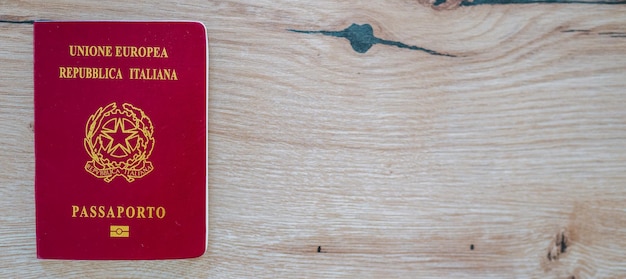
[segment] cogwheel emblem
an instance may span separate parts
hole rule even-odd
[[[129,183],[150,173],[154,168],[153,164],[148,160],[153,150],[155,140],[153,136],[154,128],[150,119],[142,110],[126,102],[119,109],[115,102],[104,107],[100,107],[94,114],[90,116],[86,124],[85,131],[84,147],[91,160],[86,163],[85,170],[96,177],[108,182],[119,176],[125,178]]]

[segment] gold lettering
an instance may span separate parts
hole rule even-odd
[[[165,217],[166,211],[165,213],[165,208],[163,207],[158,207],[156,211],[156,214],[157,218],[162,219]]]
[[[59,67],[59,78],[68,79],[77,79],[75,78],[84,79],[123,79],[122,73],[120,68],[101,68],[79,67]]]
[[[138,50],[138,56],[141,57],[145,57],[147,56],[146,52],[147,48],[143,47],[139,47]]]
[[[129,218],[134,218],[135,216],[135,208],[131,206],[129,206],[128,208],[127,206],[125,213],[126,213],[126,217]]]
[[[105,216],[105,212],[104,208],[106,207],[103,206],[99,206],[98,209],[98,216],[96,217],[100,218],[104,218]]]
[[[72,217],[75,218],[76,216],[76,212],[77,214],[80,209],[78,206],[74,205],[72,205]]]
[[[145,213],[144,215],[145,208],[143,206],[139,206],[138,208],[137,206],[137,218],[145,218]]]
[[[139,69],[137,68],[129,68],[129,79],[136,79],[136,74]]]
[[[75,45],[69,45],[69,55],[73,57],[81,57],[79,56],[88,57],[112,57],[112,46],[97,46]]]
[[[81,210],[80,216],[78,217],[88,217],[88,216],[87,212],[86,207],[83,206]]]
[[[137,57],[142,58],[169,58],[166,48],[162,48],[157,46],[147,46],[149,47],[143,46],[138,47],[136,46],[115,46],[115,57],[128,57],[133,58]]]
[[[174,70],[176,69],[172,70],[171,76],[171,80],[178,80],[176,71]]]
[[[97,213],[96,210],[96,206],[90,206],[89,215],[90,218],[92,218],[96,217]]]
[[[121,218],[121,215],[124,211],[124,207],[122,206],[117,206],[117,218]]]
[[[115,218],[115,215],[112,207],[109,207],[106,217],[107,218]]]
[[[164,219],[166,215],[166,209],[162,206],[154,207],[156,206],[111,206],[97,205],[85,206],[71,205],[72,210],[71,217],[74,218],[89,218],[93,219],[96,218],[105,219],[103,218],[112,219],[154,219],[152,218]]]
[[[148,209],[149,215],[148,213],[148,218],[153,218],[153,212],[155,208],[156,207],[149,206],[151,207],[147,207]]]
[[[150,80],[178,80],[177,74],[175,69],[171,69],[143,68],[129,68],[129,79]]]

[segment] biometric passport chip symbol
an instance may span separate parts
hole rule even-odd
[[[124,237],[129,237],[129,226],[111,225],[110,228],[110,236],[111,238]]]
[[[125,102],[120,110],[115,102],[104,107],[100,107],[87,121],[85,129],[86,133],[84,141],[84,147],[91,159],[85,166],[85,170],[98,178],[104,179],[105,182],[111,182],[115,177],[120,176],[131,182],[143,177],[152,171],[154,167],[148,159],[152,152],[155,140],[153,136],[154,128],[150,119],[142,110]]]

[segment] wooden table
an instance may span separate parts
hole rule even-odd
[[[2,1],[0,9],[0,163],[0,278],[48,277],[154,277],[291,278],[295,277],[516,278],[626,278],[626,2],[598,3],[516,4],[477,2],[420,3],[414,0],[384,1],[198,1],[192,2],[130,1],[66,1],[62,3]],[[207,253],[201,258],[171,261],[69,261],[37,260],[35,254],[32,19],[64,20],[199,20],[207,25],[210,47],[209,244]]]

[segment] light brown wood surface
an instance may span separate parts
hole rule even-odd
[[[0,23],[0,277],[205,278],[307,277],[448,278],[626,278],[626,5],[559,4],[481,5],[439,11],[411,0],[384,1],[120,1],[0,1],[0,20],[196,20],[206,23],[210,49],[209,162],[209,242],[207,254],[197,259],[166,261],[60,261],[35,259],[32,23]],[[376,37],[452,54],[458,57],[435,56],[419,51],[378,44],[365,53],[354,52],[346,38],[291,32],[287,30],[342,30],[354,23],[372,25]]]

